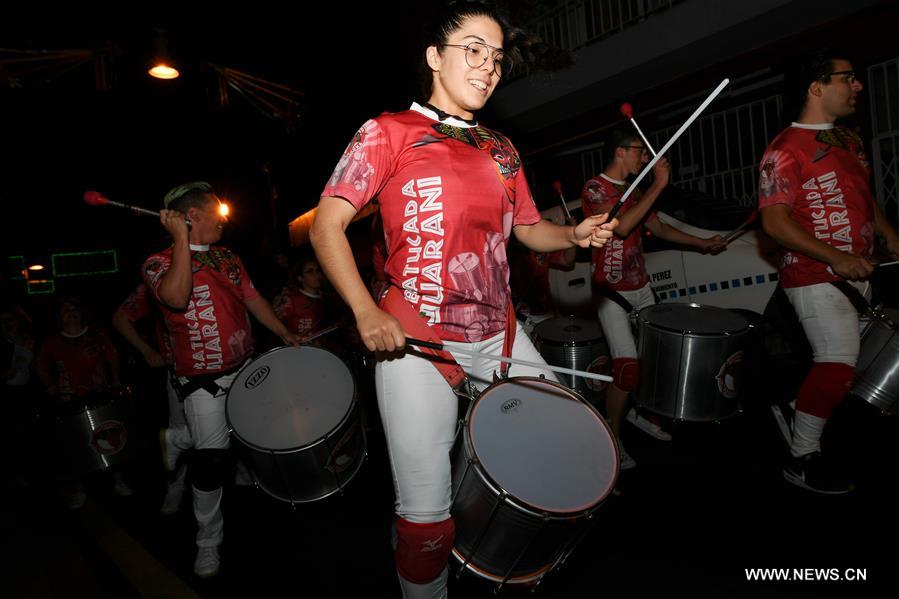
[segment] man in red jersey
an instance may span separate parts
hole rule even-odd
[[[663,441],[671,441],[671,436],[656,423],[633,410],[627,411],[629,394],[636,391],[639,380],[639,368],[636,345],[632,329],[631,314],[656,302],[646,269],[642,246],[643,226],[661,239],[693,247],[704,252],[717,252],[726,247],[723,239],[717,235],[707,239],[696,237],[669,226],[658,219],[652,207],[668,183],[670,167],[668,160],[662,157],[653,168],[653,182],[644,194],[637,190],[629,196],[619,212],[619,224],[610,243],[594,250],[592,282],[596,293],[598,314],[613,360],[613,382],[606,390],[606,415],[611,428],[618,438],[622,469],[635,468],[636,462],[624,449],[620,441],[620,429],[625,417],[642,430]],[[582,195],[582,205],[585,216],[607,212],[618,202],[628,187],[626,179],[639,173],[649,161],[649,153],[637,133],[629,129],[617,128],[610,133],[605,145],[611,156],[602,173],[586,182]]]
[[[802,65],[797,82],[804,99],[798,121],[780,133],[767,148],[760,165],[759,202],[764,230],[785,249],[780,269],[781,283],[798,316],[813,349],[813,366],[798,392],[793,418],[787,417],[791,459],[783,472],[787,482],[819,493],[838,494],[849,492],[851,485],[822,457],[820,440],[827,420],[845,395],[853,379],[859,351],[859,316],[847,294],[861,293],[867,300],[872,296],[868,278],[874,269],[871,259],[876,233],[884,238],[888,252],[899,257],[899,238],[875,201],[869,187],[869,166],[860,138],[853,131],[833,125],[836,120],[853,115],[861,86],[849,61],[822,50],[812,56]],[[850,286],[844,292],[831,283],[848,281]]]
[[[298,344],[300,338],[280,322],[269,304],[255,289],[239,257],[225,247],[211,245],[220,239],[224,220],[219,211],[220,202],[208,182],[191,182],[170,190],[164,199],[165,209],[160,212],[161,223],[174,239],[172,246],[149,257],[142,266],[143,279],[159,303],[171,341],[178,389],[196,452],[192,464],[194,512],[198,523],[196,573],[200,577],[214,576],[220,570],[218,549],[223,537],[223,522],[220,506],[229,439],[225,413],[225,394],[239,370],[252,354],[253,346],[249,313],[286,343]],[[173,456],[179,449],[172,441],[171,429],[166,429],[164,436],[167,464],[174,464]]]

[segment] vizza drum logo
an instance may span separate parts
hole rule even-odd
[[[269,366],[262,366],[250,374],[244,384],[247,389],[253,389],[262,383],[270,373],[271,370]]]
[[[512,413],[518,409],[522,403],[520,399],[515,398],[510,400],[503,403],[501,407],[501,411],[506,414]]]

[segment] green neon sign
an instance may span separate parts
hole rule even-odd
[[[116,250],[103,250],[101,251],[58,253],[51,255],[52,272],[54,277],[64,277],[85,276],[117,273],[119,271],[117,254]]]

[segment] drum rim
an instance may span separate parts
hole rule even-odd
[[[737,330],[706,333],[674,328],[662,325],[648,321],[643,315],[643,311],[662,306],[677,305],[704,308],[710,308],[727,312],[731,312],[729,309],[692,302],[687,303],[681,302],[668,302],[655,304],[642,308],[638,314],[638,321],[641,326],[648,326],[662,331],[678,333],[683,336],[706,337],[724,337],[735,336],[751,332],[752,326],[745,318],[740,315],[735,313],[734,315],[743,319],[747,323],[744,328]]]
[[[545,577],[549,572],[553,570],[556,564],[552,561],[535,571],[517,576],[513,576],[505,578],[477,566],[473,563],[471,557],[466,557],[460,549],[454,544],[451,551],[452,556],[461,563],[464,564],[465,569],[482,578],[490,581],[513,585],[532,583]]]
[[[325,349],[309,345],[299,346],[280,346],[266,351],[243,365],[236,375],[232,384],[229,388],[225,400],[225,411],[226,424],[230,435],[232,435],[245,446],[261,452],[275,454],[287,454],[313,448],[326,440],[330,434],[345,424],[354,410],[358,408],[358,390],[354,376],[348,366],[335,354]],[[336,425],[329,429],[325,434],[309,443],[284,449],[273,449],[260,446],[247,440],[236,431],[231,420],[228,408],[232,388],[233,388],[243,372],[258,360],[271,353],[283,350],[299,349],[306,348],[324,352],[334,356],[349,372],[353,388],[352,396],[346,412]]]
[[[585,516],[596,511],[613,492],[620,473],[620,456],[617,442],[612,443],[615,458],[612,479],[607,491],[592,504],[564,511],[550,510],[530,503],[508,492],[505,487],[486,471],[472,442],[471,425],[471,417],[482,396],[495,387],[513,381],[528,381],[548,384],[565,393],[572,395],[572,399],[581,403],[587,407],[613,441],[615,437],[608,424],[596,408],[589,403],[581,394],[557,382],[540,377],[522,376],[520,377],[511,377],[497,381],[485,388],[469,406],[463,422],[463,441],[468,451],[468,459],[477,475],[497,496],[505,495],[505,501],[513,505],[521,511],[533,516],[553,520],[569,520],[580,514]]]

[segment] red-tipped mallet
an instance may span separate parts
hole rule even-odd
[[[653,156],[657,156],[655,151],[645,136],[633,117],[633,108],[631,104],[627,103],[623,103],[620,108],[620,111],[622,115],[629,119],[637,131],[644,143],[647,149],[651,152]]]
[[[754,210],[743,223],[724,237],[725,244],[728,244],[739,236],[751,225],[758,219],[758,212]]]
[[[651,171],[653,167],[658,161],[664,155],[683,133],[721,92],[729,83],[729,79],[725,78],[719,84],[681,126],[665,144],[661,149],[640,172],[608,214],[608,219],[611,220],[617,213],[645,176]]]
[[[141,214],[159,217],[159,212],[110,200],[99,192],[92,190],[88,190],[83,194],[83,198],[86,203],[92,205],[111,205],[130,210],[137,214]],[[190,226],[190,221],[186,219],[188,226]]]
[[[560,181],[553,181],[553,187],[558,195],[560,200],[567,219],[569,220],[572,218],[565,199],[563,193],[562,185]]]

